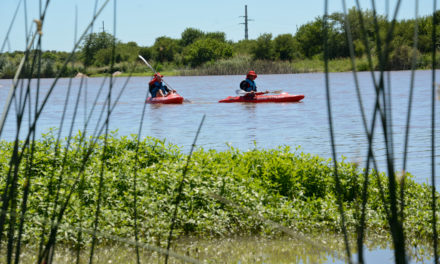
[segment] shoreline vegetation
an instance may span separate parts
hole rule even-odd
[[[105,160],[99,226],[100,232],[122,238],[133,237],[134,207],[137,212],[139,242],[163,246],[168,234],[177,192],[187,158],[178,147],[158,139],[147,137],[138,141],[136,136],[118,136],[115,131],[108,136],[106,157],[102,157],[104,145],[104,135],[94,147],[91,139],[82,142],[82,135],[78,134],[71,140],[69,149],[65,148],[66,141],[57,146],[54,132],[49,132],[35,143],[32,168],[28,171],[29,150],[20,150],[24,155],[18,182],[19,187],[27,184],[27,177],[33,180],[29,195],[27,218],[23,231],[23,244],[39,241],[43,227],[52,217],[57,216],[57,205],[61,206],[71,193],[70,202],[63,216],[57,241],[63,244],[87,246],[93,237],[84,232],[78,241],[78,230],[92,230],[98,193],[102,160]],[[300,148],[293,150],[288,147],[269,149],[255,149],[244,152],[232,147],[226,151],[206,150],[200,147],[194,152],[188,170],[179,205],[174,234],[174,239],[190,236],[207,239],[243,236],[257,236],[269,238],[283,237],[282,231],[272,224],[277,223],[297,234],[324,234],[337,235],[341,233],[340,219],[331,160],[301,152]],[[432,237],[430,206],[429,197],[431,190],[428,185],[416,183],[408,172],[405,179],[404,226],[407,244],[413,247],[427,247]],[[375,174],[373,170],[370,174],[366,219],[367,240],[385,236],[391,241],[383,199],[389,200],[387,179],[385,173]],[[354,234],[360,215],[364,170],[356,164],[346,161],[338,162],[338,172],[342,185],[342,196],[348,230]],[[0,172],[7,173],[14,143],[2,140],[0,144]],[[24,194],[20,190],[16,201],[21,203]],[[400,183],[403,175],[396,175],[396,183]],[[0,180],[0,186],[4,188],[5,180],[3,176]],[[136,207],[134,203],[135,192],[137,196]],[[93,152],[88,152],[89,147],[93,147]],[[385,196],[381,198],[381,187]],[[135,168],[137,180],[133,177]],[[27,170],[31,175],[24,175]]]
[[[286,74],[309,73],[320,73],[324,72],[324,61],[318,58],[287,61],[253,60],[249,55],[243,55],[229,59],[223,59],[206,63],[195,68],[187,67],[179,67],[169,64],[152,63],[154,68],[165,76],[198,76],[221,75],[244,75],[251,69],[255,70],[258,74]],[[141,62],[136,62],[132,63],[120,63],[113,66],[113,77],[144,76],[146,77],[153,76],[154,72],[150,70]],[[82,68],[82,67],[67,66],[62,72],[60,77],[100,77],[109,76],[111,71],[110,66]],[[353,71],[352,62],[350,58],[335,58],[328,62],[329,72],[348,72]],[[355,64],[355,72],[370,71],[367,55],[356,59]],[[429,53],[420,57],[420,62],[415,70],[422,70],[431,69],[432,61]],[[0,79],[12,79],[15,73],[15,67],[13,70],[7,71],[7,68],[0,72]],[[55,66],[49,73],[43,74],[39,77],[46,78],[52,78],[56,77],[56,72],[60,70],[60,66]],[[373,71],[379,70],[377,58],[373,58]],[[410,70],[409,58],[407,66],[400,66],[394,70]],[[436,64],[440,69],[440,58]],[[1,66],[1,55],[0,53],[0,68]],[[32,76],[35,78],[39,76]]]
[[[186,28],[181,34],[181,38],[177,39],[164,36],[157,37],[152,46],[142,46],[132,41],[124,43],[105,31],[86,35],[70,61],[65,65],[70,52],[33,50],[26,55],[32,57],[41,55],[38,75],[29,64],[25,66],[21,74],[22,78],[35,77],[33,78],[74,77],[80,73],[87,76],[100,76],[118,73],[122,76],[150,76],[154,74],[139,60],[138,55],[143,56],[156,70],[168,76],[221,75],[244,75],[251,69],[260,74],[271,74],[324,72],[324,41],[329,46],[327,56],[330,72],[390,70],[410,70],[413,64],[415,69],[427,69],[435,65],[440,68],[440,57],[433,65],[431,53],[432,41],[433,16],[397,21],[389,21],[386,17],[375,14],[372,10],[359,11],[353,7],[348,12],[347,16],[338,12],[330,14],[325,24],[323,17],[317,17],[312,21],[299,27],[294,35],[289,33],[274,36],[270,33],[265,33],[254,39],[235,42],[228,40],[225,32],[204,32],[195,28]],[[23,51],[9,51],[0,54],[0,78],[7,79],[13,78],[21,60],[25,55]],[[395,36],[386,46],[386,50],[375,43],[387,43],[386,33],[390,26],[394,26]],[[352,40],[349,45],[346,34],[347,21],[350,26]],[[385,53],[389,54],[386,65],[380,65],[379,61]],[[436,11],[434,15],[440,18],[440,11]],[[417,27],[417,40],[413,34]],[[352,69],[352,57],[356,68]],[[362,17],[363,25],[357,23]],[[324,23],[327,27],[327,31],[324,30]]]
[[[267,32],[253,39],[235,42],[227,39],[225,32],[207,32],[194,28],[186,28],[178,39],[159,35],[152,46],[144,46],[133,41],[123,42],[102,28],[102,32],[93,31],[96,19],[109,1],[105,0],[79,38],[75,34],[72,52],[44,50],[44,19],[48,5],[40,10],[33,35],[26,29],[26,51],[3,50],[10,38],[8,30],[0,55],[0,79],[14,79],[5,107],[0,134],[8,114],[16,118],[16,141],[0,140],[0,188],[2,208],[0,215],[0,253],[7,263],[18,263],[23,249],[34,247],[32,253],[39,263],[51,263],[57,248],[75,251],[78,264],[83,252],[90,250],[89,262],[98,257],[93,253],[98,246],[106,252],[119,243],[136,251],[138,264],[140,247],[162,254],[166,264],[171,254],[170,247],[185,246],[184,239],[191,238],[208,241],[249,237],[274,241],[287,237],[318,251],[333,252],[334,243],[312,239],[320,236],[337,237],[345,249],[341,258],[349,262],[357,250],[357,262],[365,263],[364,251],[371,241],[381,240],[394,255],[395,263],[406,263],[413,250],[438,258],[439,194],[434,173],[435,83],[432,79],[431,108],[431,143],[432,172],[430,184],[417,183],[411,173],[406,171],[406,163],[415,75],[411,76],[403,170],[397,171],[394,160],[390,79],[383,72],[417,69],[440,69],[439,44],[440,10],[435,10],[432,15],[397,21],[397,3],[394,18],[379,14],[374,10],[351,9],[320,16],[288,33],[275,36]],[[329,81],[326,73],[327,108],[333,160],[302,152],[300,147],[281,146],[269,149],[253,149],[242,151],[231,146],[225,151],[195,147],[205,116],[201,122],[188,155],[165,139],[146,137],[139,138],[144,124],[145,104],[139,124],[139,135],[123,136],[108,131],[110,118],[123,90],[115,98],[112,81],[105,91],[103,82],[93,104],[80,109],[82,97],[87,102],[90,95],[81,82],[75,98],[69,81],[62,115],[54,113],[60,120],[59,126],[38,137],[36,131],[59,77],[151,75],[156,71],[169,76],[228,75],[245,75],[250,69],[262,74],[367,71],[380,71],[380,79],[372,75],[376,94],[370,129],[357,88],[366,139],[370,145],[365,169],[357,163],[336,156]],[[387,166],[386,172],[375,171],[368,166],[376,167],[372,133],[381,126],[384,134]],[[67,125],[64,115],[73,110],[69,136],[63,139],[61,135]],[[75,123],[84,114],[84,131],[72,136]],[[54,78],[49,90],[40,89],[40,78]],[[96,124],[89,124],[98,108],[102,108]],[[90,126],[96,125],[93,136],[87,133]],[[24,21],[31,21],[28,17],[25,4]],[[115,27],[117,5],[113,5]],[[20,2],[9,27],[13,25]],[[36,78],[36,93],[31,89]]]
[[[250,58],[242,57],[241,58],[227,59],[209,63],[194,69],[188,68],[163,68],[165,69],[159,72],[165,76],[201,76],[224,75],[243,75],[248,72],[248,69],[253,69],[260,74],[286,74],[309,73],[313,73],[324,72],[324,65],[322,60],[303,60],[290,62],[268,61],[258,60],[260,61],[252,61]],[[350,59],[346,58],[336,59],[329,62],[330,72],[348,72],[352,70]],[[150,71],[145,71],[141,72],[120,72],[113,76],[117,77],[140,76],[151,76],[154,74]],[[364,58],[358,67],[357,71],[365,70],[365,62],[366,64],[368,59]],[[87,77],[101,77],[108,76],[108,73],[92,73]],[[101,70],[91,71],[94,72],[98,72]],[[429,69],[427,67],[419,69]]]
[[[178,68],[175,66],[161,66],[157,67],[157,63],[152,66],[160,70],[161,74],[165,76],[201,76],[224,75],[245,75],[249,69],[253,69],[260,74],[287,74],[310,73],[324,73],[324,64],[323,60],[317,59],[310,59],[298,60],[290,62],[279,61],[253,60],[250,57],[243,56],[231,59],[223,59],[218,61],[207,63],[202,66],[195,68],[186,67],[182,68]],[[113,77],[126,77],[130,76],[151,77],[154,73],[149,70],[141,63],[132,64],[122,63],[114,66]],[[75,68],[71,68],[67,67],[68,74],[61,74],[61,77],[100,77],[109,76],[110,66],[96,68],[92,67],[87,69]],[[329,72],[348,72],[353,71],[352,63],[350,58],[338,58],[329,61]],[[355,63],[356,67],[355,72],[370,71],[367,57],[357,58]],[[431,63],[428,53],[425,57],[424,63],[419,65],[415,70],[423,70],[430,69]],[[10,74],[0,73],[0,79],[13,79],[12,70]],[[55,78],[55,71],[54,74],[48,74],[42,78]],[[377,59],[374,59],[374,70],[378,70]],[[437,64],[440,69],[440,60]],[[409,68],[399,69],[402,70],[409,70]]]

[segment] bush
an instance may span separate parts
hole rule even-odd
[[[186,28],[182,33],[180,43],[182,47],[185,47],[193,43],[198,39],[204,37],[205,34],[201,30],[193,28]]]
[[[196,41],[184,50],[184,61],[194,67],[201,65],[206,62],[210,61],[214,61],[219,59],[230,58],[233,54],[231,45],[227,43],[211,38],[204,38]]]
[[[273,60],[275,57],[275,53],[273,44],[272,39],[272,34],[271,34],[265,33],[267,34],[263,34],[256,40],[256,44],[253,47],[251,51],[252,54],[254,59],[267,60]]]
[[[119,41],[112,35],[104,32],[99,33],[92,33],[86,36],[85,40],[83,42],[81,49],[81,57],[83,62],[85,66],[89,66],[95,64],[95,55],[101,50],[110,48]]]
[[[274,47],[275,53],[277,58],[281,60],[286,60],[290,61],[294,58],[296,57],[300,57],[299,53],[298,52],[298,46],[295,39],[294,38],[291,34],[284,34],[277,36],[274,40]]]
[[[179,52],[180,47],[177,40],[167,37],[164,36],[162,37],[157,38],[153,46],[153,51],[154,51],[153,55],[156,61],[164,62],[166,61],[170,62],[174,60],[174,56]]]
[[[320,157],[296,151],[292,153],[288,146],[274,149],[242,152],[233,148],[223,152],[199,149],[194,152],[186,175],[181,197],[175,235],[217,236],[266,234],[272,227],[246,213],[213,198],[213,195],[220,195],[235,205],[277,222],[289,228],[303,232],[340,232],[340,222],[336,197],[341,194],[349,230],[353,230],[356,218],[359,214],[361,191],[363,184],[363,171],[358,169],[356,165],[345,161],[338,163],[338,172],[342,189],[340,194],[336,189],[333,162]],[[133,234],[134,195],[136,194],[139,230],[149,230],[141,233],[140,241],[150,241],[156,236],[167,236],[177,193],[188,157],[182,154],[176,146],[166,145],[165,141],[149,138],[140,140],[139,145],[136,137],[118,137],[113,133],[107,137],[106,153],[103,157],[104,136],[100,137],[90,155],[86,154],[87,146],[91,146],[92,140],[81,142],[81,134],[74,138],[68,151],[55,153],[55,148],[64,149],[64,141],[55,147],[56,136],[51,132],[35,143],[31,170],[32,184],[29,195],[27,218],[24,228],[24,242],[29,243],[38,238],[45,215],[52,212],[44,209],[46,205],[55,206],[54,184],[61,172],[63,177],[59,184],[59,201],[64,201],[71,191],[70,201],[60,226],[65,232],[58,232],[57,242],[66,243],[77,243],[75,227],[90,228],[93,224],[101,174],[101,165],[105,166],[101,207],[100,232],[127,238]],[[433,234],[426,222],[430,221],[431,213],[430,209],[430,186],[417,184],[407,174],[405,204],[405,229],[408,238],[427,238]],[[385,188],[385,196],[389,196],[385,174],[376,175],[370,174],[367,209],[368,215],[366,224],[370,234],[386,234],[387,222],[378,186],[379,180]],[[0,141],[0,174],[7,174],[14,142]],[[19,171],[17,202],[22,201],[26,167],[25,162],[30,162],[30,151],[23,150],[23,163]],[[92,237],[86,234],[79,243],[89,243]],[[135,168],[137,172],[136,193],[133,189]],[[5,186],[5,177],[0,177],[0,188]]]
[[[148,61],[148,60],[152,59],[152,56],[153,52],[151,47],[141,47],[139,51],[139,55],[140,55]]]
[[[406,45],[402,45],[402,46],[397,47],[392,53],[390,58],[389,67],[392,70],[406,70],[411,69],[414,53],[414,49]],[[415,63],[416,63],[415,67],[417,67],[418,61],[420,57],[420,53],[417,49],[415,52],[416,59]]]
[[[0,69],[0,78],[4,78],[11,79],[13,78],[18,67],[18,64],[15,64],[13,60],[9,59],[7,61],[3,63],[2,67]]]
[[[49,59],[42,62],[42,70],[41,77],[46,78],[52,78],[55,76],[54,63],[53,61]]]

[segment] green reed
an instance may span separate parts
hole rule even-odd
[[[129,77],[118,95],[113,92],[113,72],[122,71],[130,75],[143,70],[140,64],[115,63],[115,45],[112,46],[112,62],[99,68],[83,68],[84,73],[106,75],[95,99],[101,98],[106,103],[98,110],[95,104],[84,109],[84,132],[89,126],[94,127],[93,133],[72,135],[73,123],[77,121],[79,100],[87,97],[87,82],[83,79],[77,95],[70,95],[71,79],[66,95],[65,108],[56,132],[50,132],[37,141],[35,132],[40,117],[60,77],[73,75],[78,69],[75,59],[76,50],[87,33],[92,32],[95,20],[109,1],[99,7],[96,0],[93,17],[82,35],[77,40],[75,31],[74,49],[59,64],[52,65],[41,57],[42,30],[49,1],[40,4],[40,16],[30,33],[25,52],[12,60],[6,60],[3,51],[8,35],[2,45],[0,63],[7,66],[0,77],[15,77],[0,120],[0,137],[11,106],[14,102],[17,133],[13,142],[0,141],[0,189],[1,199],[0,228],[0,247],[7,263],[20,263],[21,250],[32,242],[39,241],[34,257],[38,263],[54,263],[58,250],[56,245],[75,249],[76,263],[96,261],[95,248],[98,252],[102,245],[122,243],[136,252],[135,263],[141,263],[142,249],[158,256],[157,260],[172,258],[194,263],[198,261],[173,252],[183,236],[214,238],[240,235],[270,238],[288,236],[300,241],[304,246],[351,262],[351,240],[356,240],[359,263],[364,263],[364,244],[370,237],[383,236],[392,241],[396,263],[407,263],[409,245],[427,247],[433,251],[434,262],[438,264],[437,225],[438,196],[435,179],[435,70],[439,60],[436,55],[436,12],[432,17],[432,56],[417,53],[417,26],[414,35],[414,47],[390,47],[395,36],[394,27],[400,0],[396,4],[393,14],[385,25],[379,24],[373,0],[373,16],[374,32],[366,32],[359,1],[356,1],[362,34],[361,41],[368,54],[364,57],[356,57],[349,22],[345,16],[344,29],[351,58],[329,60],[327,0],[322,29],[324,53],[311,60],[283,61],[264,61],[241,55],[231,59],[208,62],[198,68],[181,70],[171,63],[154,65],[159,71],[168,70],[179,75],[219,75],[242,74],[250,69],[263,73],[325,72],[329,120],[333,159],[329,160],[284,148],[243,152],[233,148],[222,152],[200,148],[187,155],[159,139],[140,138],[144,116],[143,112],[138,135],[133,137],[120,137],[108,130],[111,114],[128,82]],[[432,68],[432,124],[431,151],[432,173],[430,186],[416,183],[405,169],[398,175],[394,163],[394,145],[392,125],[389,69],[411,69],[410,96],[414,88],[414,69]],[[328,73],[334,71],[353,71],[368,149],[366,166],[338,161],[333,134],[330,78]],[[375,108],[368,125],[356,76],[358,71],[370,71],[376,94]],[[344,235],[345,258],[328,246],[308,240],[303,234],[323,233]],[[386,174],[378,171],[372,143],[376,126],[382,129],[385,143],[387,166]],[[64,121],[69,97],[74,97],[74,112],[70,127]],[[56,76],[45,95],[40,92],[40,77]],[[406,144],[410,131],[412,99],[409,95],[406,137]],[[31,78],[38,78],[35,99],[31,91]],[[99,110],[100,118],[96,124],[89,123],[90,117]],[[60,139],[65,126],[71,131],[65,140]],[[13,27],[20,1],[9,28]],[[116,0],[112,9],[116,23]],[[28,124],[22,122],[26,114],[30,120]],[[197,133],[192,147],[196,147]]]

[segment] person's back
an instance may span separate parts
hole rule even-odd
[[[150,81],[149,84],[149,91],[151,95],[151,97],[154,97],[152,98],[156,97],[155,85],[156,81],[156,79],[155,81],[154,79]]]

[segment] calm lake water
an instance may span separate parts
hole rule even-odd
[[[301,103],[231,104],[221,104],[217,101],[234,94],[243,76],[164,77],[166,81],[183,96],[192,102],[181,105],[146,105],[142,136],[165,138],[168,143],[177,144],[185,153],[189,151],[202,116],[207,115],[196,146],[207,149],[226,150],[231,146],[244,151],[254,148],[273,148],[286,145],[304,152],[315,154],[328,158],[332,156],[331,151],[325,88],[325,76],[321,72],[312,74],[260,75],[256,81],[260,90],[283,90],[292,94],[304,94],[305,98]],[[330,83],[337,155],[339,159],[344,156],[350,161],[361,162],[361,166],[365,166],[367,150],[367,141],[363,127],[352,73],[331,73]],[[419,183],[430,183],[431,173],[431,71],[417,71],[415,77],[415,90],[410,131],[407,170],[413,174]],[[134,77],[130,79],[116,77],[111,101],[114,101],[127,80],[128,84],[117,103],[110,121],[110,130],[117,130],[120,136],[138,133],[149,77]],[[85,88],[79,91],[81,79],[73,79],[62,134],[68,135],[73,116],[75,102],[80,91],[79,107],[74,126],[74,133],[83,129],[88,113],[94,109],[87,131],[92,134],[98,122],[100,113],[104,107],[108,89],[108,80],[103,78],[87,78]],[[396,170],[402,170],[403,147],[410,80],[410,71],[391,72],[393,135]],[[59,127],[69,85],[69,79],[60,79],[56,85],[41,116],[37,129],[39,134],[47,132],[50,127]],[[375,94],[370,73],[359,73],[358,76],[368,120],[372,119]],[[378,170],[385,171],[385,152],[381,126],[375,132],[375,153],[380,166]],[[16,132],[14,112],[18,106],[13,103],[6,126],[0,138],[6,140],[13,140]],[[436,101],[436,173],[440,172],[440,113],[439,109],[440,101]],[[390,251],[377,248],[367,253],[367,260],[379,259],[386,262],[393,262],[393,255]],[[2,111],[12,80],[0,80],[0,111]],[[54,79],[42,79],[40,85],[40,102],[46,94]],[[36,96],[36,81],[31,82],[33,101]],[[103,93],[95,100],[99,90],[105,80]],[[28,114],[25,114],[24,124],[28,124]],[[334,262],[330,258],[326,262]],[[437,72],[436,80],[440,79]]]
[[[231,146],[244,151],[253,148],[272,148],[285,145],[291,146],[294,151],[298,146],[301,151],[331,158],[331,153],[324,74],[320,73],[310,74],[259,75],[256,81],[260,90],[283,90],[292,94],[305,94],[305,99],[301,103],[231,104],[221,104],[217,101],[234,94],[243,76],[164,77],[166,81],[183,96],[192,102],[181,105],[147,105],[145,115],[142,135],[160,138],[166,138],[167,142],[180,146],[184,152],[188,153],[199,124],[205,113],[206,119],[196,146],[207,149],[226,150]],[[365,167],[367,148],[367,142],[363,127],[352,73],[331,73],[330,83],[337,157],[345,156],[347,160],[361,162],[361,166]],[[410,131],[407,170],[413,174],[418,182],[428,182],[431,175],[431,71],[417,71],[415,77],[415,89]],[[115,108],[110,121],[110,130],[118,130],[119,135],[137,134],[144,102],[148,77],[134,77],[130,79]],[[392,107],[394,151],[396,170],[402,170],[403,151],[406,117],[411,74],[408,70],[390,73],[390,81],[392,89]],[[83,129],[87,114],[92,108],[99,89],[105,80],[102,94],[97,100],[91,122],[87,130],[93,134],[107,95],[109,81],[102,78],[87,78],[79,102],[79,109],[74,126],[75,132]],[[55,87],[38,124],[38,134],[47,132],[50,127],[59,127],[70,79],[60,79]],[[375,94],[370,73],[357,73],[368,120],[372,119]],[[68,110],[63,130],[64,136],[68,133],[81,80],[73,78],[69,101]],[[387,170],[384,165],[385,153],[381,126],[375,132],[375,152],[381,171]],[[440,170],[440,101],[436,100],[436,175]],[[7,124],[0,139],[13,140],[16,129],[14,115],[9,115]],[[0,80],[0,111],[2,111],[12,80]],[[127,80],[126,77],[116,78],[113,89],[112,100],[116,99],[117,95]],[[40,102],[54,80],[54,79],[42,79],[40,85]],[[34,100],[36,89],[36,81],[32,85]],[[15,105],[13,105],[10,114],[14,113]],[[440,79],[437,72],[436,80]]]

